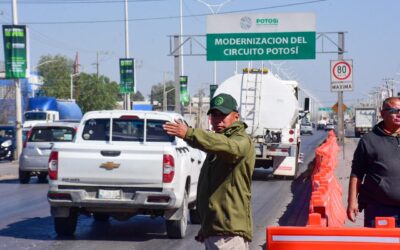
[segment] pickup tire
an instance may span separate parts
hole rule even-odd
[[[180,239],[184,238],[186,236],[186,232],[188,224],[188,219],[189,213],[188,202],[187,193],[185,192],[183,200],[181,209],[183,209],[182,215],[181,219],[177,220],[166,220],[166,227],[167,235],[169,238]]]
[[[198,212],[198,210],[194,208],[195,209],[190,209],[189,211],[189,215],[191,224],[200,224],[201,222]]]
[[[54,222],[55,230],[58,236],[69,236],[73,235],[76,229],[77,224],[78,214],[76,210],[70,209],[70,213],[68,217],[56,217],[54,218]]]
[[[23,171],[19,170],[19,182],[22,184],[27,184],[30,180],[30,173],[26,171]]]
[[[109,214],[105,213],[93,213],[93,217],[96,222],[107,222],[109,220],[110,216]]]
[[[38,181],[41,183],[46,183],[47,181],[47,173],[41,173],[39,174],[38,175]]]

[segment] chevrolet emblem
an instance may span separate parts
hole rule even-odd
[[[102,164],[101,164],[100,168],[103,168],[107,170],[112,170],[116,168],[119,168],[120,164],[119,164],[112,162],[107,162]]]

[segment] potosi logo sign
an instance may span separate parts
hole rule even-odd
[[[279,19],[277,18],[257,18],[256,20],[256,24],[259,25],[278,25],[279,23]]]

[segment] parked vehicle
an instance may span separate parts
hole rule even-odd
[[[248,125],[247,132],[253,139],[256,149],[256,163],[255,167],[274,168],[274,176],[294,177],[298,170],[298,165],[300,161],[300,124],[299,120],[300,110],[297,96],[298,84],[296,81],[288,81],[282,80],[265,69],[245,69],[242,74],[237,74],[229,78],[220,84],[214,95],[225,93],[232,95],[238,102],[241,119]],[[309,111],[304,109],[303,113],[305,114]]]
[[[335,129],[335,125],[332,123],[327,123],[325,127],[325,131],[334,130]]]
[[[171,238],[183,238],[186,234],[188,216],[192,223],[198,223],[195,201],[197,194],[197,186],[200,170],[206,155],[202,151],[192,148],[183,140],[167,134],[162,127],[165,122],[184,119],[180,114],[151,111],[93,111],[85,114],[78,128],[75,143],[71,144],[56,144],[52,150],[49,160],[49,184],[48,200],[50,204],[56,233],[60,235],[70,235],[75,232],[78,214],[93,215],[94,219],[102,221],[112,217],[121,220],[126,220],[133,216],[140,214],[165,217],[167,234]]]
[[[74,140],[75,133],[79,123],[63,122],[55,122],[51,123],[39,123],[33,126],[33,128],[28,132],[27,137],[23,145],[23,149],[20,157],[19,166],[19,179],[20,183],[25,184],[29,182],[31,176],[37,176],[40,182],[46,181],[48,170],[48,160],[52,149],[56,143],[59,144],[70,143]]]
[[[24,112],[24,117],[23,130],[28,131],[31,127],[37,123],[52,122],[62,120],[80,120],[82,117],[82,112],[80,108],[74,100],[59,100],[53,97],[34,97],[28,99],[28,107],[26,112]]]
[[[377,122],[376,109],[372,107],[370,108],[355,108],[355,137],[360,137],[361,135],[366,133],[372,131],[372,129]]]
[[[300,132],[301,136],[303,134],[308,134],[312,135],[313,133],[313,128],[311,123],[301,123],[300,128]]]
[[[15,126],[13,125],[0,125],[0,160],[7,160],[12,161],[14,158],[14,153],[16,146],[16,135]]]
[[[326,127],[327,121],[325,119],[321,119],[320,121],[319,119],[317,126],[317,130],[325,130],[325,125]]]

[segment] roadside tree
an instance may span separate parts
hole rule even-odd
[[[162,107],[164,94],[164,85],[160,83],[157,84],[152,86],[150,95],[149,95],[152,105],[155,101],[158,102],[160,108]],[[174,83],[173,81],[167,81],[165,85],[165,90],[167,98],[167,102],[168,110],[173,110],[175,106],[175,98]]]
[[[120,100],[118,84],[107,77],[100,75],[83,73],[83,72],[73,78],[73,97],[84,112],[103,109],[104,110],[114,109],[116,107],[116,103]],[[38,63],[38,72],[43,78],[43,83],[42,90],[44,95],[55,97],[61,99],[69,99],[71,88],[70,75],[73,74],[73,69],[74,61],[64,56],[58,55],[55,56],[47,55],[41,57]]]

